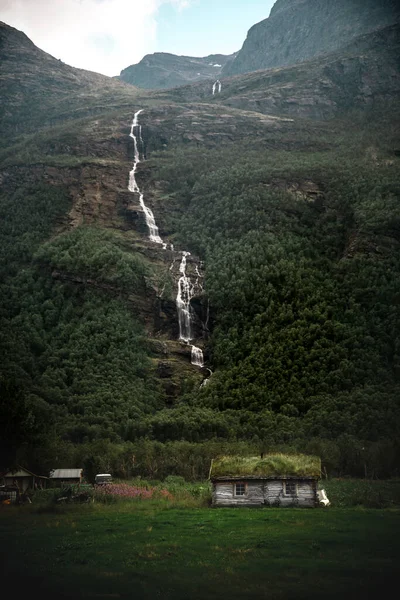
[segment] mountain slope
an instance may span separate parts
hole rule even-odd
[[[233,61],[227,64],[222,73],[224,77],[262,69],[266,69],[295,64],[341,48],[358,36],[400,21],[400,9],[396,0],[314,0],[277,0],[271,11],[270,17],[253,26],[249,31],[243,46]]]
[[[220,54],[199,58],[183,56],[179,56],[167,53],[155,53],[150,55],[146,55],[138,64],[132,65],[122,70],[119,79],[126,82],[144,89],[160,89],[171,88],[200,81],[206,79],[214,81],[220,76],[223,67],[233,59],[234,55],[225,56]]]
[[[400,53],[400,25],[393,25],[359,37],[341,50],[298,65],[261,71],[223,79],[221,92],[212,99],[210,85],[202,83],[159,95],[159,97],[193,100],[212,101],[243,109],[269,114],[296,116],[317,119],[329,119],[353,110],[389,110],[391,105],[394,113],[397,109],[400,91],[400,75],[398,58]]]
[[[397,193],[400,175],[396,128],[397,77],[392,88],[386,84],[392,77],[397,35],[385,33],[385,44],[377,38],[374,58],[382,73],[372,70],[371,90],[378,97],[381,84],[390,111],[371,110],[366,102],[365,73],[352,92],[345,65],[372,61],[374,43],[359,40],[349,59],[337,55],[292,68],[234,77],[213,97],[207,83],[161,92],[141,92],[110,79],[109,87],[83,82],[70,89],[68,99],[60,103],[61,91],[81,71],[60,70],[53,88],[53,63],[30,48],[12,58],[20,38],[10,30],[11,40],[3,45],[2,81],[13,81],[15,71],[28,74],[19,97],[3,88],[9,108],[7,135],[0,157],[1,321],[0,350],[2,354],[0,385],[6,389],[8,417],[16,418],[23,441],[17,449],[20,457],[51,462],[58,447],[68,446],[79,465],[84,451],[87,462],[121,456],[115,471],[122,474],[137,445],[143,454],[142,466],[164,460],[173,474],[183,467],[182,443],[202,465],[208,456],[205,441],[219,438],[221,452],[229,441],[235,449],[281,446],[324,454],[340,473],[364,473],[365,447],[369,470],[394,473],[400,425],[398,399],[400,382],[399,221]],[[177,294],[184,252],[194,293],[191,303],[196,342],[204,351],[207,370],[191,364],[190,345],[178,340]],[[331,91],[336,111],[306,119],[300,110],[327,65],[335,66]],[[283,101],[269,115],[260,90],[289,86],[297,107],[288,117]],[[47,102],[51,115],[39,108],[32,113],[31,133],[20,133],[25,109],[38,86],[45,92],[47,76],[50,80]],[[136,182],[154,216],[165,245],[151,241],[139,192],[126,190],[134,159]],[[130,135],[134,113],[137,117],[136,146]],[[382,443],[393,458],[389,467],[383,458]],[[224,104],[240,96],[245,89],[237,108]],[[37,77],[28,77],[31,62],[37,69]],[[27,415],[32,426],[23,437]],[[349,104],[338,102],[338,89]],[[252,93],[261,103],[256,111]]]
[[[10,136],[19,133],[24,133],[65,120],[108,111],[114,106],[131,103],[136,94],[135,88],[126,85],[114,79],[95,73],[70,67],[36,47],[24,33],[0,21],[0,134]]]

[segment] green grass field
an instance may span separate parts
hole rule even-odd
[[[396,509],[377,510],[360,508],[298,509],[236,509],[180,508],[161,501],[131,501],[111,505],[59,506],[39,510],[33,506],[0,509],[0,529],[3,578],[13,583],[14,597],[30,597],[35,590],[38,598],[71,598],[216,599],[224,595],[232,600],[247,598],[290,599],[335,598],[378,598],[396,582],[395,570],[400,558],[400,543],[399,539],[400,511]]]

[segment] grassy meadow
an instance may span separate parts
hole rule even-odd
[[[111,504],[98,502],[81,505],[63,505],[51,502],[49,491],[43,494],[42,500],[20,508],[4,507],[0,510],[0,528],[3,576],[15,582],[17,597],[27,596],[35,589],[41,598],[115,598],[218,599],[224,594],[235,600],[241,598],[297,599],[350,597],[377,598],[395,582],[395,572],[400,556],[400,542],[397,533],[400,523],[400,513],[395,503],[399,490],[399,482],[383,482],[381,499],[392,508],[380,509],[366,508],[362,504],[348,509],[357,494],[365,495],[373,482],[355,482],[327,481],[325,487],[340,503],[327,509],[213,509],[208,506],[209,494],[206,484],[185,486],[177,480],[164,487],[170,496],[117,500]]]

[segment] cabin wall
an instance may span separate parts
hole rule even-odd
[[[3,479],[6,486],[10,486],[14,485],[14,481],[16,481],[20,492],[24,492],[29,488],[33,488],[33,484],[34,478],[31,476],[20,476],[14,477],[16,476],[12,476],[8,477],[4,477]]]
[[[73,485],[81,483],[81,478],[69,478],[65,479],[61,478],[51,478],[50,480],[52,483],[52,487],[62,487],[66,485],[70,485],[73,484]]]
[[[270,506],[287,506],[314,507],[318,504],[317,499],[317,482],[314,480],[296,480],[296,496],[285,495],[284,479],[279,479],[275,480],[243,480],[246,484],[246,496],[234,496],[235,485],[235,481],[217,481],[213,483],[212,502],[213,506],[261,506],[265,505]]]
[[[269,480],[266,487],[265,504],[267,505],[287,507],[294,507],[298,506],[303,507],[315,507],[317,504],[317,482],[313,480],[296,480],[296,496],[285,495],[285,491],[284,480]]]
[[[213,485],[212,500],[213,505],[218,506],[262,506],[264,503],[264,489],[265,481],[251,480],[246,482],[246,496],[234,496],[235,484],[236,482],[231,481],[215,482]]]

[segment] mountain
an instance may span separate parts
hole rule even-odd
[[[222,69],[233,59],[235,55],[229,55],[229,56],[218,54],[200,58],[182,56],[166,53],[153,53],[155,54],[146,55],[138,64],[132,65],[121,71],[119,78],[123,81],[141,88],[150,89],[160,89],[171,88],[203,80],[205,79],[215,81],[220,76]]]
[[[340,51],[300,64],[227,78],[213,96],[209,80],[169,90],[142,91],[123,82],[70,68],[37,49],[22,33],[3,25],[1,31],[0,270],[0,385],[3,401],[0,407],[0,456],[12,455],[36,470],[54,466],[55,455],[61,466],[75,464],[123,476],[133,472],[140,475],[181,474],[188,478],[207,477],[210,455],[233,452],[254,453],[269,447],[320,454],[330,473],[385,476],[398,473],[400,419],[398,403],[400,388],[400,226],[397,194],[400,185],[399,118],[398,27],[388,26],[356,39]],[[196,360],[202,350],[205,367]]]
[[[379,28],[400,22],[400,8],[397,0],[313,0],[277,0],[268,18],[253,26],[249,31],[243,46],[234,59],[225,66],[222,73],[224,77],[253,71],[291,65],[311,59],[320,55],[338,50],[355,38]]]
[[[0,131],[2,136],[33,131],[38,127],[54,124],[70,118],[78,118],[90,114],[94,115],[115,106],[131,102],[135,94],[135,89],[116,80],[93,72],[73,68],[36,47],[25,34],[0,21],[0,92],[1,96],[0,111]]]
[[[339,51],[330,53],[297,65],[257,71],[224,79],[222,83],[221,92],[213,97],[210,85],[203,82],[191,86],[157,94],[159,97],[179,100],[204,101],[220,103],[236,108],[270,114],[302,117],[320,120],[330,119],[354,110],[387,110],[387,107],[398,102],[400,93],[400,75],[398,65],[398,58],[400,54],[400,25],[392,25],[358,37]]]

